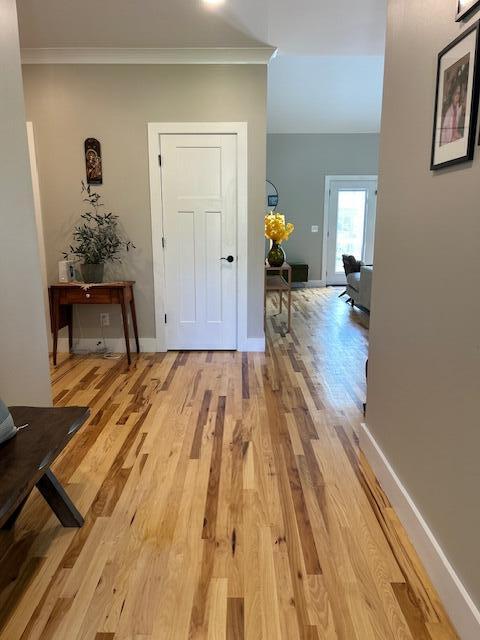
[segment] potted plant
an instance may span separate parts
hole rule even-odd
[[[65,260],[72,256],[83,261],[80,267],[83,279],[87,283],[99,283],[103,281],[105,262],[121,262],[121,253],[136,247],[122,236],[119,226],[119,216],[100,210],[104,205],[100,202],[101,198],[100,194],[91,191],[90,185],[86,187],[82,180],[82,194],[85,194],[84,201],[90,205],[91,210],[81,214],[82,222],[74,228],[73,236],[74,242],[70,247],[68,252],[64,252]]]
[[[285,260],[285,254],[281,246],[282,242],[286,241],[294,230],[294,225],[291,223],[286,223],[284,214],[277,213],[272,213],[265,215],[265,234],[266,238],[270,239],[272,244],[267,256],[268,264],[272,267],[281,267]]]

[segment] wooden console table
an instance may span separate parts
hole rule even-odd
[[[0,467],[2,471],[0,475],[0,527],[6,529],[12,527],[32,490],[36,486],[64,527],[81,527],[84,519],[77,510],[49,467],[87,419],[90,413],[89,409],[85,407],[37,408],[27,407],[12,407],[10,410],[16,425],[29,425],[0,446]]]
[[[121,307],[126,348],[128,363],[131,364],[131,357],[127,310],[127,305],[130,305],[131,314],[137,353],[139,353],[139,340],[133,288],[134,281],[123,281],[119,282],[84,285],[83,283],[58,283],[49,287],[51,322],[51,328],[53,336],[53,364],[57,365],[58,330],[68,325],[69,341],[69,349],[71,350],[73,343],[73,304],[119,304]]]
[[[283,293],[287,291],[288,307],[288,333],[291,329],[291,302],[292,268],[286,261],[281,267],[272,267],[266,263],[265,266],[264,311],[266,320],[267,292],[272,291],[279,291],[279,313],[282,313],[283,297]],[[287,272],[287,281],[283,276],[283,272]],[[276,275],[269,275],[269,272],[276,272]]]

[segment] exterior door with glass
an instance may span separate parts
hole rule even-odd
[[[326,285],[344,285],[346,281],[342,258],[343,254],[353,255],[366,264],[373,264],[375,221],[376,212],[377,176],[370,176],[358,178],[337,178],[327,177],[327,189],[326,196],[328,200],[326,228]]]

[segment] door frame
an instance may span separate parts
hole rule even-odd
[[[378,185],[378,175],[327,175],[325,178],[324,205],[323,239],[322,262],[322,282],[327,283],[328,238],[329,220],[329,215],[330,195],[332,182],[339,181],[353,181],[357,180],[366,181],[376,181]]]
[[[248,126],[246,122],[180,122],[154,123],[150,122],[147,126],[148,130],[148,145],[153,262],[155,320],[155,333],[157,352],[167,352],[167,346],[165,325],[166,273],[162,240],[164,236],[163,221],[163,205],[161,171],[159,169],[160,135],[206,135],[210,134],[217,135],[228,134],[237,136],[237,343],[237,351],[248,351],[247,323],[248,317],[247,291],[248,285]]]
[[[48,288],[47,267],[45,239],[40,190],[37,159],[36,153],[34,129],[32,121],[26,121],[26,127],[29,157],[32,182],[34,205],[36,227],[42,280],[46,322],[48,347],[50,353],[52,346],[52,335],[50,329],[50,312]]]

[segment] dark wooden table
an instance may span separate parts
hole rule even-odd
[[[83,523],[82,517],[49,467],[89,416],[90,412],[86,407],[37,408],[27,407],[11,407],[10,411],[17,426],[28,424],[26,428],[19,431],[15,437],[0,445],[0,528],[11,528],[16,520],[31,491],[36,486],[64,527],[81,527]]]
[[[131,364],[131,358],[127,308],[130,306],[137,352],[140,353],[137,322],[133,289],[134,281],[122,281],[120,282],[106,283],[87,285],[88,289],[81,283],[60,283],[49,286],[51,322],[51,327],[53,338],[53,364],[57,365],[58,331],[68,325],[69,343],[70,351],[73,344],[73,304],[119,304],[121,308],[128,363]]]

